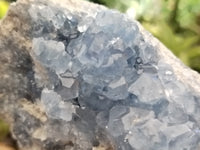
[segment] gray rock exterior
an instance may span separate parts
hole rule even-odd
[[[21,0],[12,4],[7,15],[0,23],[0,97],[0,115],[9,123],[13,137],[17,140],[20,150],[147,150],[200,150],[200,78],[199,74],[185,66],[175,56],[136,21],[131,20],[125,15],[98,5],[83,1],[75,0]]]

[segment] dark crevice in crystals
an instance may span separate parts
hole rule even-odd
[[[78,30],[73,33],[65,34],[60,30],[58,30],[57,33],[57,38],[54,40],[61,41],[62,41],[66,47],[67,47],[70,41],[74,39],[79,38],[77,37],[81,34],[80,33]],[[68,52],[67,49],[66,52]]]
[[[62,41],[64,44],[66,48],[66,51],[68,54],[67,47],[70,41],[79,37],[80,35],[80,33],[77,28],[77,22],[75,19],[74,22],[70,21],[71,20],[66,20],[64,23],[63,27],[57,30],[57,36],[55,40]]]
[[[77,97],[75,98],[74,98],[71,100],[73,105],[75,105],[79,107],[81,107],[80,103],[79,102],[79,98]]]
[[[32,101],[30,102],[35,102],[36,99],[41,97],[42,86],[41,88],[37,86],[37,84],[35,80],[34,75],[35,74],[34,71],[30,71],[27,76],[28,78],[28,92],[26,93],[32,93],[30,94],[26,94],[25,98]]]
[[[143,64],[143,62],[141,58],[139,57],[137,57],[135,61],[135,64],[140,65],[138,64]]]
[[[63,34],[59,29],[57,35],[57,40],[60,41],[64,42],[66,46],[67,46],[70,40],[70,37],[63,35]]]
[[[141,58],[139,57],[138,56],[135,60],[134,68],[136,69],[138,74],[141,74],[143,71],[143,62]]]
[[[129,58],[128,57],[127,62],[129,67],[133,68],[133,67],[135,64],[135,56],[133,56]]]

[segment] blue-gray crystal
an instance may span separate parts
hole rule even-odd
[[[164,64],[160,61],[159,50],[156,46],[144,39],[136,21],[131,21],[124,15],[112,10],[102,10],[93,15],[88,14],[82,18],[75,15],[69,18],[70,13],[58,12],[53,7],[46,6],[45,11],[49,11],[48,16],[43,15],[45,23],[52,17],[54,31],[45,36],[45,32],[41,31],[40,35],[33,37],[33,57],[40,62],[43,67],[55,73],[61,83],[59,87],[52,85],[52,89],[43,88],[41,101],[43,101],[48,117],[54,119],[60,119],[64,121],[69,121],[65,124],[73,124],[70,120],[73,110],[75,115],[79,116],[80,122],[85,124],[84,129],[78,128],[77,130],[85,130],[92,129],[95,135],[95,130],[100,128],[111,137],[115,144],[116,149],[157,150],[178,149],[182,150],[197,149],[194,145],[198,145],[200,142],[199,138],[200,136],[199,132],[195,132],[198,128],[196,115],[197,103],[199,99],[195,101],[191,90],[175,77],[174,71],[167,62]],[[30,10],[34,9],[34,13],[29,14],[42,13],[40,9],[31,7]],[[41,17],[34,20],[35,27],[40,23]],[[87,117],[88,112],[94,113],[93,118]],[[65,37],[69,40],[59,40],[58,36]],[[72,90],[73,85],[76,81],[78,87]],[[70,74],[70,77],[63,78],[63,74]],[[59,16],[62,16],[63,22],[59,22]],[[59,107],[61,102],[67,106]],[[76,104],[71,102],[76,98]],[[186,143],[180,144],[180,139]],[[64,22],[69,26],[64,26]],[[77,34],[73,38],[72,34]],[[60,94],[61,89],[64,93]],[[78,111],[82,112],[81,116]],[[131,99],[130,95],[133,95]],[[70,102],[74,105],[73,107]]]
[[[27,52],[33,65],[30,77],[34,85],[28,90],[31,94],[36,93],[30,105],[21,100],[15,102],[20,103],[14,107],[13,116],[20,118],[14,127],[18,128],[17,124],[23,129],[23,133],[13,132],[14,137],[18,140],[20,148],[25,147],[29,149],[47,150],[51,149],[68,150],[200,150],[200,76],[182,64],[176,57],[148,32],[136,21],[130,19],[125,15],[114,10],[110,10],[104,7],[76,0],[58,1],[54,0],[46,1],[40,0],[32,1],[28,0],[28,3],[23,0],[19,0],[14,8],[23,5],[24,9],[16,9],[16,11],[22,11],[26,17],[29,28],[23,28],[19,31],[21,36],[28,36],[27,40],[30,48]],[[32,120],[31,116],[38,119],[39,125],[35,123],[35,127],[28,130]],[[31,30],[26,34],[24,34],[25,30]],[[23,114],[31,115],[27,118]]]

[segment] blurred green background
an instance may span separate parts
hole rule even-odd
[[[97,3],[102,4],[110,8],[116,9],[124,13],[127,13],[131,18],[136,19],[149,31],[161,41],[177,56],[187,65],[200,73],[200,0],[89,0]],[[6,1],[4,0],[0,0],[0,20],[6,13],[10,2],[15,0]],[[8,130],[7,125],[0,120],[0,141],[7,134]]]

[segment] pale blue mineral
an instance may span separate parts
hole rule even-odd
[[[80,133],[82,147],[76,149],[91,149],[98,146],[101,142],[100,134],[104,135],[108,141],[110,140],[115,150],[200,150],[200,98],[198,93],[194,93],[190,88],[177,78],[174,72],[174,68],[160,56],[160,49],[153,43],[147,40],[152,38],[150,34],[143,31],[136,21],[131,21],[127,16],[112,10],[101,7],[97,10],[89,10],[94,13],[80,13],[74,14],[68,10],[62,9],[48,5],[39,5],[33,4],[28,11],[33,23],[32,40],[32,49],[31,56],[46,70],[46,74],[48,81],[38,85],[41,89],[41,95],[40,100],[50,120],[58,120],[63,121],[65,125],[59,127],[64,131],[71,126],[76,126],[76,130],[74,134],[79,138],[76,133]],[[35,73],[36,82],[41,82],[40,73]],[[94,144],[87,144],[100,140]],[[71,135],[65,133],[66,137]],[[145,34],[148,38],[144,37]]]

